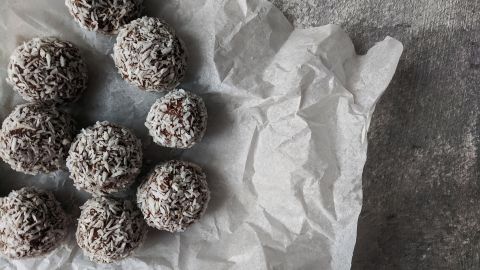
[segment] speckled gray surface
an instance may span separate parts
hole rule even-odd
[[[480,269],[480,187],[478,149],[478,130],[480,90],[480,0],[343,0],[272,0],[297,27],[315,26],[331,23],[341,24],[351,36],[359,53],[363,53],[376,42],[389,35],[401,40],[405,48],[398,70],[391,84],[377,106],[369,133],[368,157],[363,176],[364,203],[359,222],[357,243],[353,259],[352,269]]]

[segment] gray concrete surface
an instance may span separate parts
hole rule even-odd
[[[364,203],[359,221],[357,242],[353,259],[352,269],[480,269],[480,212],[479,145],[478,130],[480,91],[480,0],[272,0],[295,25],[302,27],[334,23],[342,25],[351,36],[359,53],[363,53],[377,41],[389,34],[403,42],[405,50],[394,79],[376,108],[369,134],[368,158],[363,175]]]

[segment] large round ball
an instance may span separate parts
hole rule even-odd
[[[94,194],[106,194],[121,191],[127,188],[132,184],[139,173],[142,165],[142,153],[141,142],[132,131],[123,127],[107,122],[97,122],[94,126],[83,129],[73,142],[68,153],[67,166],[70,172],[70,176],[73,180],[75,186],[79,189],[83,189]]]
[[[176,148],[189,148],[201,140],[205,134],[207,122],[207,111],[204,102],[200,97],[182,89],[174,90],[155,102],[148,113],[145,125],[148,129],[149,133],[157,144],[167,147]]]
[[[143,0],[66,0],[65,3],[70,13],[74,18],[77,23],[79,23],[82,28],[92,31],[97,31],[106,34],[115,34],[121,26],[140,16],[142,9],[142,4]]]
[[[7,81],[25,100],[30,101],[48,102],[61,103],[74,101],[78,99],[87,86],[87,69],[78,49],[72,43],[51,37],[45,38],[35,38],[16,48],[11,56],[7,71]]]
[[[135,205],[129,201],[121,201],[103,197],[97,197],[89,200],[81,207],[82,211],[78,221],[78,226],[76,232],[77,243],[87,256],[93,261],[99,263],[111,263],[115,261],[123,259],[132,254],[135,249],[144,241],[146,235],[147,229],[141,213]]]
[[[66,156],[74,135],[74,125],[73,121],[68,114],[58,111],[55,107],[38,104],[23,104],[16,107],[10,115],[4,120],[0,134],[0,157],[15,170],[21,172],[34,175],[40,173],[46,173],[55,171],[64,166]]]
[[[158,229],[173,232],[179,232],[183,231],[189,226],[201,218],[206,209],[210,197],[210,193],[207,184],[205,175],[201,168],[195,164],[183,161],[173,160],[156,166],[153,171],[149,174],[145,182],[137,189],[137,203],[142,212],[147,224]]]
[[[142,17],[131,22],[120,29],[114,49],[114,60],[120,74],[126,80],[139,88],[151,91],[159,91],[170,90],[176,87],[183,78],[186,72],[186,53],[183,44],[170,26],[158,18]]]
[[[0,199],[0,252],[9,257],[15,259],[38,256],[49,252],[58,247],[67,235],[68,219],[58,201],[56,201],[52,193],[30,187],[26,187],[17,191],[13,191],[6,197]]]

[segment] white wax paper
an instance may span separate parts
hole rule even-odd
[[[184,233],[172,234],[151,229],[146,243],[132,256],[116,264],[100,265],[90,262],[76,245],[73,234],[74,224],[68,241],[46,257],[23,260],[0,259],[0,269],[265,269],[349,269],[356,237],[357,220],[362,206],[361,176],[366,157],[367,145],[366,134],[375,104],[391,80],[402,50],[401,43],[389,37],[374,46],[366,56],[357,56],[350,38],[338,26],[330,25],[307,29],[294,29],[281,12],[265,0],[145,0],[147,15],[161,17],[172,24],[186,44],[189,52],[189,71],[182,87],[201,95],[207,104],[209,116],[207,133],[203,141],[192,149],[183,151],[166,149],[154,144],[143,125],[148,109],[161,94],[142,92],[123,81],[117,73],[110,55],[115,38],[82,30],[71,18],[62,0],[2,0],[0,4],[0,120],[4,119],[16,104],[24,102],[5,82],[8,57],[17,45],[35,36],[56,36],[74,43],[80,47],[89,67],[89,88],[81,100],[68,108],[77,119],[80,127],[91,125],[97,120],[107,120],[130,127],[142,138],[145,154],[146,171],[156,163],[173,158],[180,158],[196,162],[205,168],[212,198],[205,216]],[[0,167],[0,195],[5,196],[13,189],[33,185],[52,190],[75,221],[79,213],[78,207],[89,197],[86,193],[75,190],[66,172],[33,177],[14,172],[3,162]]]

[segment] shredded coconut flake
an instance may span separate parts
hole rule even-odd
[[[154,140],[157,144],[167,147],[176,148],[190,148],[202,139],[206,131],[207,119],[207,111],[204,102],[200,97],[182,89],[174,90],[155,102],[152,106],[147,117],[145,124]]]
[[[46,173],[55,171],[61,168],[64,164],[67,152],[74,135],[74,122],[68,114],[58,111],[55,107],[38,104],[23,104],[16,107],[10,115],[4,120],[0,134],[0,155],[3,160],[10,165],[12,169],[23,173],[35,175],[39,173]]]
[[[67,234],[68,219],[59,202],[56,201],[52,193],[30,187],[26,187],[17,191],[13,191],[6,197],[0,199],[0,252],[9,257],[15,259],[42,255],[51,251],[61,244]]]
[[[67,161],[67,166],[70,172],[70,176],[73,180],[75,185],[78,189],[83,189],[94,194],[105,194],[120,191],[126,189],[132,184],[139,173],[142,165],[142,150],[140,140],[129,130],[120,126],[106,122],[97,122],[94,126],[84,129],[78,134],[69,151]]]
[[[121,26],[140,16],[143,10],[142,5],[143,0],[66,0],[65,3],[70,13],[78,24],[83,28],[90,31],[95,31],[106,34],[116,34]]]
[[[131,201],[120,201],[109,198],[102,197],[98,197],[89,200],[81,207],[82,211],[78,221],[78,225],[76,233],[77,242],[80,247],[91,260],[100,263],[111,263],[115,261],[123,259],[132,254],[135,249],[139,247],[144,240],[147,232],[147,227],[138,208]]]
[[[119,72],[124,79],[141,89],[152,91],[161,91],[174,89],[184,77],[186,70],[186,53],[183,44],[177,36],[172,28],[163,21],[157,18],[146,17],[142,17],[131,22],[120,29],[114,49],[113,58]]]
[[[205,175],[201,168],[197,165],[189,162],[173,160],[156,166],[154,170],[150,173],[146,180],[137,190],[137,203],[142,212],[147,224],[158,229],[173,232],[179,232],[183,231],[189,226],[201,218],[205,211],[210,197],[210,193],[207,184]]]
[[[11,55],[7,71],[7,81],[26,101],[32,101],[62,103],[76,101],[86,88],[87,84],[87,70],[86,65],[80,55],[80,51],[69,42],[60,40],[52,37],[45,38],[35,38],[16,48],[12,55]]]

